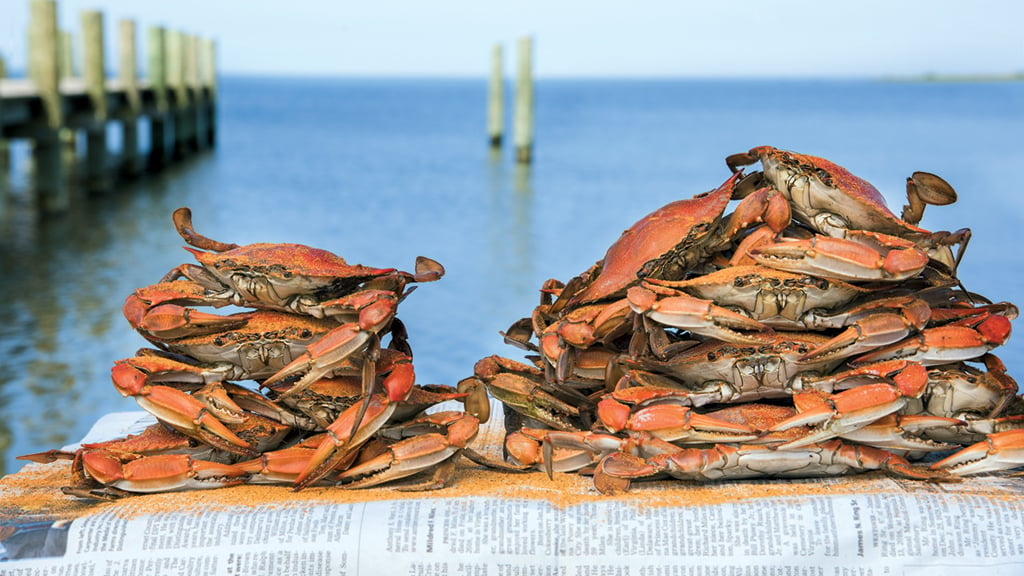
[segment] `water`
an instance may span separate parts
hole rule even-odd
[[[226,242],[298,242],[328,249],[355,263],[411,269],[416,255],[428,255],[447,266],[445,279],[422,286],[401,305],[400,316],[409,328],[420,383],[453,383],[470,374],[475,360],[496,352],[520,359],[519,351],[503,344],[498,332],[534,308],[542,281],[553,277],[567,280],[595,262],[626,227],[661,204],[716,187],[729,175],[723,157],[763,143],[831,158],[877,185],[897,212],[904,201],[904,178],[916,169],[939,173],[956,187],[961,197],[954,207],[928,209],[923,225],[933,229],[973,228],[975,234],[960,272],[968,288],[994,299],[1024,303],[1024,252],[1017,234],[1024,223],[1024,201],[1014,171],[1024,165],[1024,84],[887,83],[862,81],[541,81],[537,86],[537,144],[532,168],[515,165],[510,149],[494,154],[485,146],[485,80],[320,80],[225,78],[221,85],[218,149],[116,192],[91,198],[66,216],[41,218],[31,208],[20,167],[14,174],[12,194],[0,216],[0,472],[14,472],[23,464],[13,456],[54,448],[79,439],[104,412],[137,409],[134,401],[120,398],[109,382],[109,366],[146,344],[123,320],[119,308],[133,288],[154,282],[173,266],[190,260],[169,220],[174,207],[191,206],[197,231]],[[1024,338],[1015,339],[998,351],[1016,376],[1024,373]]]

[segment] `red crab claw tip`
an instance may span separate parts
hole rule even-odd
[[[599,420],[610,432],[617,433],[625,428],[631,411],[629,407],[609,397],[603,399],[599,402],[597,407]]]
[[[112,381],[117,391],[124,397],[131,396],[139,393],[146,384],[147,378],[144,373],[127,363],[117,363],[111,369]]]
[[[407,362],[396,365],[384,380],[382,384],[387,394],[389,401],[394,402],[400,402],[406,400],[411,393],[415,383],[415,374],[413,365]]]
[[[1005,343],[1009,338],[1011,331],[1011,322],[1007,317],[996,315],[988,317],[980,324],[975,328],[982,336],[986,342],[999,345]]]

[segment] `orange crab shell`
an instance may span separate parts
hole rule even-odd
[[[239,247],[225,252],[217,253],[209,252],[185,246],[185,249],[194,255],[199,262],[210,269],[249,269],[258,270],[269,275],[275,275],[287,278],[295,275],[312,278],[368,278],[380,276],[395,272],[394,268],[374,268],[356,264],[351,266],[343,258],[328,251],[298,244],[281,244],[257,243]]]
[[[712,224],[721,217],[731,198],[734,187],[740,176],[738,172],[716,189],[690,198],[669,203],[649,214],[625,231],[606,253],[600,272],[597,277],[585,290],[573,297],[571,305],[593,302],[618,295],[637,280],[637,274],[650,262],[667,254],[687,241],[697,242],[713,233]]]

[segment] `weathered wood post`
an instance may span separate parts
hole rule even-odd
[[[126,176],[133,177],[139,174],[141,168],[139,162],[138,127],[138,119],[141,112],[141,98],[138,87],[137,78],[136,33],[135,21],[126,19],[119,22],[119,78],[124,89],[128,106],[121,118],[122,124],[123,144],[121,170]]]
[[[200,53],[199,46],[200,42],[198,36],[190,34],[185,36],[186,50],[186,84],[189,94],[191,105],[188,111],[188,116],[191,127],[188,145],[190,150],[200,150],[205,147],[205,140],[202,136],[205,132],[205,100],[200,81]]]
[[[70,203],[69,187],[65,183],[60,144],[59,133],[64,124],[63,103],[59,87],[57,8],[55,0],[33,0],[31,7],[30,44],[32,51],[29,56],[31,75],[43,104],[46,124],[39,129],[34,140],[33,157],[35,186],[44,209],[54,211],[68,210]]]
[[[166,34],[164,28],[157,26],[149,27],[147,37],[148,69],[148,80],[154,92],[156,111],[150,118],[150,147],[147,163],[147,168],[152,171],[156,171],[163,167],[167,160],[168,146],[168,98],[166,68]]]
[[[0,124],[0,190],[3,190],[10,170],[10,153],[9,144],[2,134],[2,124]],[[7,74],[6,69],[6,65],[4,57],[0,54],[0,80],[6,78]],[[0,97],[0,118],[2,118],[3,101]]]
[[[202,82],[207,94],[206,121],[206,138],[208,146],[213,147],[216,143],[216,116],[217,94],[216,55],[216,42],[211,39],[205,39],[202,48],[203,55]]]
[[[518,162],[527,164],[532,162],[533,134],[534,93],[532,73],[532,37],[526,36],[520,38],[518,42],[518,70],[516,86],[516,98],[514,136],[514,141],[516,152],[516,158]]]
[[[62,160],[65,171],[65,177],[70,185],[74,183],[77,160],[77,133],[73,127],[65,127],[60,130],[59,137],[61,145]],[[60,81],[76,78],[77,74],[74,61],[73,35],[67,31],[59,31],[59,60],[58,64]]]
[[[492,50],[491,71],[489,90],[487,126],[490,146],[495,149],[501,147],[504,128],[504,95],[505,87],[503,71],[503,53],[501,44],[495,44]]]
[[[172,96],[170,117],[173,125],[172,156],[177,159],[186,155],[189,128],[186,111],[189,104],[188,92],[185,82],[185,43],[181,32],[173,30],[166,30],[167,84]]]
[[[86,137],[85,184],[88,189],[103,190],[110,187],[110,181],[107,174],[107,152],[106,124],[108,117],[106,90],[105,57],[103,19],[102,12],[90,10],[82,12],[80,16],[83,41],[83,75],[86,87],[94,112],[92,122],[85,127]]]
[[[75,78],[76,74],[74,63],[72,34],[67,31],[59,31],[59,74],[61,79]]]

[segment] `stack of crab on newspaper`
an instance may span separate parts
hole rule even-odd
[[[940,480],[1024,466],[1024,401],[1000,360],[990,352],[1007,341],[1017,307],[967,291],[970,282],[956,276],[971,231],[933,232],[918,226],[926,205],[947,205],[957,200],[953,187],[937,176],[919,171],[907,179],[907,203],[900,218],[889,211],[881,194],[869,183],[826,159],[763,146],[725,159],[733,174],[717,189],[657,209],[625,231],[594,266],[565,283],[551,279],[541,289],[541,304],[505,332],[505,341],[530,352],[531,365],[496,356],[481,359],[467,382],[483,386],[507,408],[504,468],[593,473],[596,487],[605,493],[626,489],[632,480],[666,476],[697,481],[760,477],[812,477],[879,469],[903,477]],[[758,163],[761,169],[744,175],[744,167]]]
[[[173,214],[173,222],[199,264],[183,264],[170,271],[159,283],[137,289],[124,303],[124,316],[156,349],[142,349],[133,357],[115,362],[111,380],[119,394],[132,397],[159,421],[139,435],[80,447],[76,452],[51,451],[21,457],[39,462],[71,458],[73,482],[64,492],[86,498],[115,498],[130,493],[217,487],[241,483],[290,483],[297,489],[327,483],[363,488],[433,469],[439,473],[433,478],[406,488],[431,488],[443,483],[461,449],[478,434],[478,418],[462,410],[424,414],[425,408],[456,399],[480,407],[473,412],[486,418],[485,389],[464,393],[443,385],[417,386],[406,332],[396,314],[399,303],[411,292],[410,283],[437,281],[445,271],[439,263],[421,256],[413,273],[351,264],[330,252],[297,244],[225,244],[202,236],[193,229],[190,210],[182,207]],[[222,316],[194,308],[199,306],[221,307],[231,305],[249,309]]]

